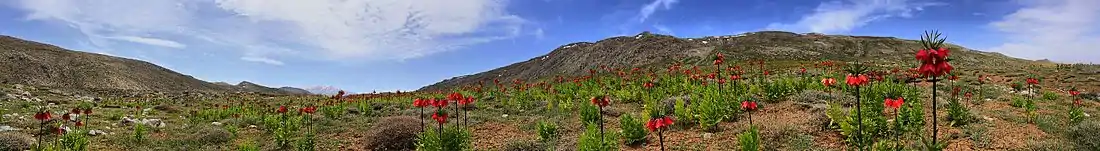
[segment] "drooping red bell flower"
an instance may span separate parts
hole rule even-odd
[[[277,109],[277,113],[285,113],[287,112],[287,108],[285,106],[281,106]]]
[[[754,101],[743,101],[741,104],[741,108],[748,111],[753,111],[757,109],[757,103]]]
[[[67,114],[63,114],[62,119],[65,120],[72,120],[71,115],[71,113],[65,113]]]
[[[430,101],[432,105],[433,106],[439,108],[444,108],[449,104],[447,100],[443,99],[431,99]]]
[[[421,108],[431,105],[432,105],[431,102],[429,102],[426,100],[419,98],[415,98],[413,102],[414,107]]]
[[[806,71],[805,67],[801,67],[799,73],[800,74],[805,74],[806,72]]]
[[[600,107],[605,107],[609,105],[609,101],[607,97],[603,96],[596,96],[598,97],[593,97],[590,99],[591,103]]]
[[[85,115],[89,115],[93,113],[92,108],[89,107],[89,108],[84,109],[83,112]]]
[[[968,99],[972,97],[972,93],[970,92],[966,92],[964,95],[964,97]]]
[[[884,106],[889,108],[896,109],[900,108],[904,102],[904,99],[902,98],[893,99],[889,98],[886,98],[884,102]]]
[[[951,75],[948,79],[953,81],[958,80],[958,76],[956,75]]]
[[[1071,96],[1077,96],[1081,93],[1079,91],[1075,90],[1070,90],[1069,93]]]
[[[723,60],[714,60],[713,63],[713,65],[719,65],[723,63]]]
[[[850,86],[860,86],[866,84],[868,81],[868,79],[866,75],[861,74],[859,75],[848,75],[846,78],[846,84]]]
[[[830,87],[836,84],[836,80],[832,78],[826,78],[821,80],[822,84],[826,87]]]
[[[944,75],[949,73],[953,68],[948,62],[947,58],[949,51],[945,48],[941,48],[937,49],[920,49],[916,55],[916,58],[921,61],[921,65],[918,70],[922,76],[928,77],[931,76],[936,77]]]
[[[438,112],[437,112],[432,115],[432,119],[436,120],[437,122],[441,124],[446,123],[447,119],[448,118],[446,113]]]
[[[51,116],[50,112],[46,111],[41,111],[43,112],[36,113],[34,116],[35,119],[42,121],[46,121],[50,119],[51,117]]]
[[[740,75],[734,74],[732,75],[730,75],[730,80],[737,81],[735,80],[740,80],[742,77]]]
[[[80,126],[84,126],[84,122],[82,121],[78,121],[74,124],[79,127]]]
[[[643,84],[643,88],[647,88],[648,89],[654,87],[654,83],[650,82],[652,81],[648,81],[644,83]]]
[[[718,78],[717,83],[720,85],[724,85],[726,82],[727,81],[723,78]]]
[[[64,134],[66,132],[65,129],[61,128],[62,127],[58,127],[54,129],[54,131],[55,133],[61,135],[59,134]]]
[[[299,112],[302,113],[311,114],[315,113],[316,109],[316,107],[314,106],[308,106],[310,107],[305,107],[300,109]]]
[[[80,114],[82,111],[81,110],[77,108],[73,108],[70,112],[70,113],[75,114]]]
[[[463,99],[458,101],[459,105],[465,106],[466,105],[475,101],[476,100],[472,97],[466,97]]]
[[[652,119],[646,123],[646,127],[651,131],[655,131],[666,128],[674,124],[674,120],[672,118],[665,116],[667,117],[660,117]]]
[[[1039,83],[1039,80],[1034,78],[1027,78],[1026,81],[1027,84],[1031,85],[1035,85]]]
[[[452,92],[454,93],[449,94],[447,97],[448,100],[453,101],[459,101],[464,99],[464,98],[461,93],[456,92]]]

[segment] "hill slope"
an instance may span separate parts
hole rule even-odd
[[[776,31],[763,31],[725,36],[714,36],[699,38],[681,38],[644,32],[630,37],[614,37],[594,42],[581,42],[564,45],[543,56],[480,73],[452,78],[422,88],[419,90],[435,90],[451,88],[455,86],[474,84],[480,81],[491,81],[495,79],[502,81],[510,81],[514,79],[528,80],[558,76],[573,76],[587,74],[588,69],[594,69],[601,66],[612,68],[651,67],[659,68],[666,67],[676,61],[688,65],[706,65],[717,50],[726,55],[728,60],[734,63],[750,60],[788,61],[793,60],[805,61],[828,60],[848,61],[859,60],[905,68],[911,68],[915,63],[911,57],[920,47],[918,41],[886,37],[804,34]],[[963,70],[992,69],[1023,70],[1022,66],[1026,66],[1035,61],[1012,58],[996,53],[977,51],[950,44],[955,65],[971,67]]]
[[[278,94],[295,94],[270,88],[259,86],[263,91],[220,85],[199,80],[156,65],[151,63],[137,60],[70,50],[47,44],[24,40],[8,36],[0,36],[0,79],[0,83],[35,85],[80,92],[103,91],[178,91],[201,92],[268,92]]]

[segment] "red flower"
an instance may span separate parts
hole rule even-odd
[[[77,121],[75,125],[78,126],[84,126],[84,125],[83,121]]]
[[[846,78],[846,84],[850,86],[859,86],[867,84],[868,80],[867,76],[861,74],[857,76],[855,75],[848,75]]]
[[[86,116],[87,115],[94,113],[92,112],[92,108],[87,108],[83,110],[83,112]]]
[[[884,106],[891,108],[896,109],[900,108],[903,103],[904,103],[904,99],[902,98],[893,99],[887,98],[884,102]]]
[[[757,103],[754,101],[743,101],[741,104],[741,108],[745,110],[752,111],[757,109]]]
[[[439,108],[443,108],[447,106],[449,104],[447,100],[441,99],[433,99],[429,100],[429,101],[432,106]]]
[[[966,92],[964,95],[964,97],[968,98],[968,99],[972,97],[972,93],[970,92]]]
[[[55,132],[60,135],[60,134],[64,134],[66,132],[65,129],[61,128],[62,127],[57,127],[56,129],[55,127]]]
[[[1031,78],[1027,78],[1026,80],[1027,84],[1031,85],[1035,85],[1039,83],[1039,80],[1037,79]]]
[[[741,78],[741,76],[739,75],[730,75],[730,80],[740,80]]]
[[[447,114],[445,113],[439,112],[432,114],[432,119],[436,120],[438,123],[443,124],[441,123],[446,123],[447,118]]]
[[[770,72],[765,70],[763,73],[765,75],[770,75]]]
[[[721,59],[717,60],[714,60],[713,63],[715,65],[719,65],[723,63],[723,60],[719,60]]]
[[[302,113],[311,114],[315,113],[316,109],[316,107],[314,106],[308,106],[310,107],[305,107],[300,109],[299,112]]]
[[[80,114],[81,112],[81,110],[77,108],[73,108],[70,112],[70,113],[75,114]]]
[[[463,94],[461,94],[457,92],[452,92],[454,93],[449,94],[447,97],[448,100],[453,101],[457,101],[462,100],[464,99],[462,95]]]
[[[419,98],[415,98],[413,102],[414,107],[422,108],[427,106],[432,105],[431,102],[429,102],[426,100]]]
[[[467,98],[458,101],[459,105],[463,105],[464,106],[475,101],[476,100],[472,97],[465,97]]]
[[[70,115],[71,113],[65,113],[67,114],[63,114],[62,119],[67,120],[73,120],[71,119],[71,115]]]
[[[339,99],[343,98],[344,94],[345,96],[345,91],[341,90],[334,96],[333,95],[333,99]]]
[[[801,74],[805,74],[806,73],[806,69],[803,67],[801,67],[800,70],[799,74],[800,73]]]
[[[598,97],[593,97],[590,99],[591,103],[600,107],[605,107],[609,105],[609,101],[607,97],[601,96],[596,96]]]
[[[821,80],[822,84],[826,87],[831,87],[831,86],[836,84],[836,80],[832,78],[826,78]]]
[[[719,78],[717,81],[717,83],[721,85],[726,83],[726,80],[723,78]]]
[[[1074,103],[1076,106],[1080,106],[1081,104],[1081,100],[1079,99],[1075,99]]]
[[[949,78],[949,80],[953,80],[952,81],[959,79],[958,78],[956,75],[951,75]]]
[[[34,116],[35,119],[42,121],[46,121],[50,119],[51,117],[51,116],[50,112],[44,111],[42,112],[36,113]]]
[[[946,59],[949,51],[945,48],[940,48],[937,50],[919,50],[917,54],[916,53],[916,58],[921,61],[921,65],[918,70],[922,76],[928,77],[929,76],[937,77],[949,73],[953,68]]]
[[[643,87],[648,89],[649,88],[655,87],[654,86],[654,84],[652,82],[648,81],[644,83],[643,82]]]
[[[1079,91],[1075,90],[1071,90],[1070,92],[1069,90],[1069,94],[1072,96],[1077,96],[1081,93]]]
[[[277,109],[277,113],[285,113],[287,112],[287,108],[285,106],[281,106]]]
[[[651,131],[657,131],[657,130],[666,128],[674,124],[674,120],[669,117],[658,117],[660,118],[656,118],[652,119],[646,123],[646,127]]]

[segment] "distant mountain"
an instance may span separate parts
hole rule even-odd
[[[0,36],[0,79],[0,83],[22,84],[69,90],[78,92],[99,93],[109,93],[129,91],[189,92],[254,92],[278,95],[290,95],[307,94],[305,90],[290,87],[276,88],[271,88],[248,82],[242,82],[236,86],[223,82],[210,83],[143,61],[85,52],[69,50],[52,45],[30,41],[8,36]]]
[[[341,89],[331,86],[313,86],[315,87],[311,87],[304,89],[306,90],[313,94],[328,95],[334,95],[338,93]]]
[[[7,36],[0,36],[0,63],[0,82],[5,83],[34,85],[54,88],[76,90],[89,90],[93,89],[106,90],[134,90],[177,91],[218,92],[229,90],[215,84],[199,80],[187,75],[181,74],[148,62],[99,54],[68,50],[52,45],[29,41]]]
[[[686,66],[711,64],[711,58],[717,53],[724,53],[729,63],[742,63],[749,60],[794,61],[812,62],[822,60],[852,61],[856,60],[875,63],[879,65],[908,69],[913,62],[913,55],[920,47],[918,41],[888,37],[835,35],[827,35],[812,33],[802,34],[779,31],[763,31],[732,35],[695,38],[682,38],[645,32],[632,36],[619,36],[592,42],[579,42],[562,45],[547,54],[495,69],[479,73],[454,77],[422,88],[419,90],[441,90],[484,82],[489,85],[493,80],[508,81],[519,79],[528,81],[549,78],[556,76],[575,76],[587,74],[589,69],[597,69],[602,66],[615,69],[629,69],[635,67],[658,69],[663,69],[674,63],[681,63]],[[963,70],[994,69],[1012,72],[1024,72],[1025,67],[1038,62],[1009,57],[998,53],[976,51],[959,46],[949,44],[954,64]],[[794,67],[786,64],[787,68]]]

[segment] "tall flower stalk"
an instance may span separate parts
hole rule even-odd
[[[663,116],[661,117],[657,117],[652,119],[646,123],[646,127],[651,131],[657,132],[658,134],[661,151],[664,151],[665,149],[663,142],[663,131],[665,131],[670,126],[674,124],[674,123],[673,119],[667,116]]]
[[[863,145],[862,137],[863,133],[862,132],[862,102],[860,98],[860,88],[863,86],[868,84],[869,80],[865,73],[867,71],[867,67],[860,63],[852,63],[846,70],[849,74],[846,78],[846,84],[851,87],[855,88],[854,94],[856,98],[857,127],[856,142],[857,147],[862,149]]]
[[[932,144],[937,145],[938,124],[937,111],[938,106],[936,89],[938,80],[937,77],[949,74],[953,67],[948,63],[951,59],[948,59],[949,53],[948,49],[943,46],[945,38],[940,38],[941,34],[935,31],[930,32],[926,32],[922,35],[920,43],[922,44],[923,48],[916,53],[915,58],[919,60],[921,64],[918,70],[922,78],[931,78],[932,86],[932,101],[933,127]]]
[[[599,121],[597,125],[601,128],[600,129],[601,140],[604,140],[604,126],[602,116],[602,112],[604,107],[609,105],[609,101],[607,96],[598,96],[596,97],[592,97],[591,99],[591,103],[597,106],[598,108],[597,116]]]
[[[904,98],[899,98],[894,99],[888,98],[887,97],[884,101],[884,106],[885,106],[893,110],[895,125],[894,131],[895,139],[895,149],[900,149],[900,147],[899,147],[901,143],[900,138],[901,133],[900,128],[901,126],[900,121],[898,117],[899,111],[898,109],[904,104]]]

